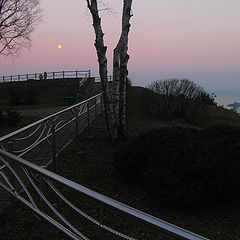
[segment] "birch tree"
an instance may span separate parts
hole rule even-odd
[[[108,126],[109,134],[112,140],[116,140],[121,136],[126,136],[126,88],[128,72],[127,67],[129,56],[127,52],[128,50],[128,37],[130,29],[130,18],[132,17],[131,10],[132,4],[132,0],[123,0],[122,19],[122,29],[121,33],[120,38],[113,52],[113,82],[111,90],[109,87],[107,75],[108,71],[107,66],[107,59],[106,55],[107,47],[104,43],[104,34],[102,28],[101,19],[99,15],[98,0],[86,0],[89,9],[93,20],[93,26],[95,33],[96,39],[94,44],[97,52],[98,61],[99,65],[99,74],[100,74],[103,97],[105,108],[105,112]]]
[[[34,31],[35,27],[39,22],[41,17],[41,12],[39,0],[0,0],[0,55],[8,55],[15,56],[19,54],[22,48],[29,47],[31,46],[31,39],[30,34]]]

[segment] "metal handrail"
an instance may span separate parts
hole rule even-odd
[[[101,93],[98,94],[79,103],[75,104],[60,111],[44,118],[37,121],[24,127],[19,129],[15,131],[5,135],[1,137],[0,138],[0,143],[8,139],[9,139],[18,134],[40,124],[60,115],[63,114],[63,113],[75,108],[88,102],[93,99],[101,96]]]
[[[0,155],[4,156],[10,159],[19,164],[23,167],[27,167],[29,169],[34,171],[43,176],[53,180],[64,185],[69,188],[82,193],[111,207],[132,216],[145,222],[149,223],[162,229],[176,236],[184,239],[195,240],[208,240],[206,238],[174,225],[160,219],[152,216],[134,208],[112,199],[99,193],[92,190],[74,182],[61,176],[46,169],[40,167],[30,162],[25,160],[5,151],[0,149]]]

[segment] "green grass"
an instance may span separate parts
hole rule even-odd
[[[137,188],[127,184],[121,177],[113,165],[113,155],[120,147],[138,136],[142,133],[154,128],[173,127],[177,126],[188,127],[196,127],[186,123],[184,120],[149,119],[144,114],[144,100],[141,96],[146,89],[134,87],[129,89],[128,100],[128,138],[125,142],[121,142],[117,144],[112,144],[109,140],[104,115],[100,116],[92,125],[90,129],[91,138],[87,138],[87,133],[83,132],[79,138],[64,151],[57,161],[57,170],[58,174],[117,200],[167,221],[185,228],[211,239],[222,240],[236,240],[240,238],[240,208],[238,204],[219,207],[203,208],[196,210],[189,211],[173,210],[160,205],[152,200],[145,194]],[[7,226],[2,234],[3,239],[39,239],[41,229],[40,227],[41,223],[34,219],[27,209],[18,204],[17,209],[18,236],[10,238],[9,222],[9,220],[4,219],[9,217],[7,210],[1,216],[0,221]],[[109,214],[103,211],[109,217],[108,221],[112,223],[119,217],[124,222],[116,223],[118,227],[125,222],[128,224],[122,226],[131,235],[136,235],[138,239],[174,239],[168,238],[148,226],[138,225],[133,224],[133,220]],[[229,111],[221,108],[211,107],[209,111],[209,124],[223,124],[240,126],[240,117]],[[49,239],[64,239],[55,231],[51,229]],[[82,208],[91,212],[91,205],[87,200],[82,207]],[[74,200],[72,201],[80,202],[80,199],[86,199],[82,196],[78,199],[76,195],[71,196],[67,195]],[[75,216],[71,216],[74,223],[80,220]],[[110,239],[107,235],[101,239]],[[234,121],[229,121],[229,118],[234,119]],[[93,216],[98,213],[92,212]],[[95,234],[90,232],[91,236]],[[144,236],[143,231],[146,232]],[[92,239],[99,239],[95,237]]]

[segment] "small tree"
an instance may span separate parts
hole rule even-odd
[[[127,67],[129,56],[127,53],[128,47],[128,36],[130,29],[130,19],[132,16],[131,12],[132,0],[123,0],[122,26],[122,30],[120,38],[114,50],[113,63],[113,88],[111,89],[111,93],[108,85],[107,70],[107,61],[106,54],[107,48],[104,44],[104,34],[102,30],[101,22],[101,18],[99,17],[98,0],[86,0],[89,9],[92,16],[94,29],[96,38],[95,42],[95,46],[97,53],[99,65],[99,72],[101,80],[106,117],[110,136],[112,140],[116,140],[120,135],[126,135],[126,125],[125,121],[126,111],[126,92],[127,78],[128,72]]]
[[[39,2],[39,0],[0,0],[0,55],[8,55],[15,56],[19,54],[21,49],[27,47],[31,47],[31,41],[30,34],[34,31],[36,24],[38,24],[40,20],[41,16],[40,17],[41,12]]]
[[[155,81],[147,87],[152,93],[149,98],[151,102],[148,103],[153,114],[161,115],[166,115],[170,118],[175,117],[183,117],[190,121],[194,120],[203,116],[206,111],[206,106],[214,104],[214,100],[203,88],[199,86],[195,83],[187,79],[168,79],[164,80]]]

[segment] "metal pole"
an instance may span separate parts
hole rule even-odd
[[[64,70],[63,73],[63,80],[65,76],[64,75]]]
[[[53,79],[55,79],[55,72],[53,72]]]
[[[52,157],[53,165],[52,163],[54,173],[56,170],[56,138],[55,125],[55,121],[53,120],[51,128],[52,138],[51,137],[52,151]]]
[[[79,116],[78,115],[79,111],[78,113],[79,110],[77,106],[76,111],[76,137],[78,137],[79,133],[78,135],[79,131]]]
[[[94,116],[96,120],[97,116],[97,99],[95,97],[94,102],[95,116]]]
[[[87,134],[89,138],[90,132],[90,120],[89,107],[89,102],[87,102]]]
[[[78,75],[78,71],[76,69],[76,79]]]
[[[15,197],[10,194],[10,198],[11,206],[10,211],[11,221],[11,225],[12,231],[15,236],[16,232],[16,216],[15,201]],[[14,177],[13,173],[10,172],[10,174],[9,179],[12,185],[14,190],[12,191],[15,191]],[[9,152],[12,153],[13,153],[13,142],[9,141],[11,142],[8,142],[9,146]],[[12,167],[14,167],[13,164]]]

